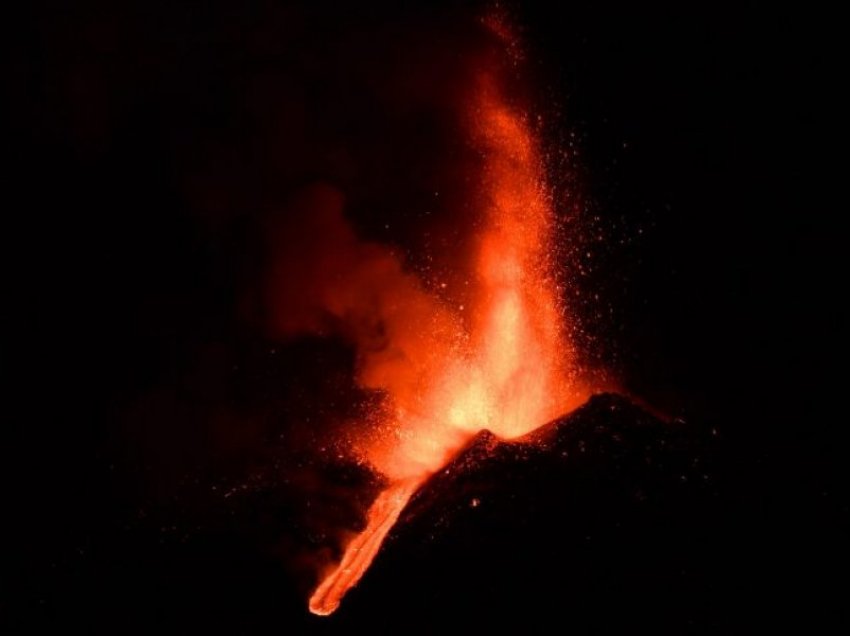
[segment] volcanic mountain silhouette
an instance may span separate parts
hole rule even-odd
[[[584,406],[516,441],[505,442],[485,430],[413,496],[367,572],[330,617],[316,617],[306,611],[317,554],[340,556],[340,527],[350,536],[363,529],[365,511],[385,483],[364,466],[328,463],[325,459],[294,456],[283,465],[271,464],[258,478],[223,498],[206,486],[210,499],[195,501],[193,510],[173,513],[180,528],[194,520],[196,531],[172,537],[163,531],[163,512],[104,535],[101,547],[86,563],[92,574],[85,584],[64,585],[55,596],[55,619],[90,633],[113,633],[119,624],[129,633],[173,632],[177,627],[193,633],[394,634],[475,633],[618,633],[646,627],[656,633],[735,632],[728,623],[740,614],[728,603],[747,598],[741,591],[753,582],[742,563],[753,543],[733,528],[737,515],[723,509],[717,466],[712,466],[717,439],[709,429],[688,422],[660,420],[623,397],[609,394],[594,396]]]
[[[425,483],[408,505],[371,568],[328,621],[365,628],[370,625],[381,633],[434,633],[462,629],[515,629],[534,634],[560,626],[573,633],[616,630],[638,625],[669,631],[712,626],[712,615],[704,600],[713,576],[705,576],[714,565],[708,545],[712,527],[709,510],[715,487],[710,460],[713,435],[681,421],[663,422],[619,395],[601,394],[571,414],[545,425],[520,440],[504,441],[484,430],[448,465]]]

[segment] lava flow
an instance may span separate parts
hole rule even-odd
[[[477,150],[482,162],[479,189],[482,222],[475,241],[475,255],[468,277],[472,292],[468,306],[456,310],[435,298],[424,300],[425,286],[405,279],[415,290],[412,301],[387,303],[393,312],[406,312],[386,330],[388,340],[406,338],[414,343],[403,347],[404,374],[396,361],[365,356],[359,379],[362,385],[386,391],[390,413],[378,433],[363,441],[360,450],[390,483],[368,510],[366,529],[349,543],[338,566],[325,576],[309,600],[310,611],[323,616],[334,612],[346,592],[362,577],[400,513],[420,485],[450,460],[479,430],[486,429],[505,439],[517,438],[578,406],[587,395],[578,378],[572,347],[566,335],[566,318],[552,274],[551,252],[552,206],[540,148],[526,113],[507,97],[499,65],[490,61],[487,69],[479,71],[465,107],[469,143]],[[503,39],[510,37],[501,24],[494,32]]]

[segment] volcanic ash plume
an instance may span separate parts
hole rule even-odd
[[[274,322],[283,334],[340,332],[354,344],[358,359],[356,381],[364,388],[380,390],[387,397],[374,425],[345,433],[354,442],[356,453],[383,473],[389,484],[369,509],[366,529],[349,543],[340,564],[322,580],[309,602],[312,613],[329,614],[364,573],[399,514],[421,483],[444,465],[483,428],[507,439],[521,436],[577,406],[587,396],[578,379],[571,343],[565,338],[565,315],[550,268],[552,209],[540,150],[525,112],[507,98],[502,74],[508,60],[505,55],[483,56],[460,109],[466,140],[480,156],[474,201],[479,210],[463,305],[446,301],[452,290],[435,290],[406,269],[400,257],[389,247],[361,241],[345,219],[343,195],[328,185],[316,185],[303,190],[291,208],[300,227],[283,238],[286,247],[272,271],[270,289],[279,310]],[[509,33],[500,25],[497,36],[510,39]]]

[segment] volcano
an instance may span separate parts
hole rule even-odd
[[[846,633],[850,515],[844,367],[846,242],[840,224],[840,164],[836,160],[839,23],[813,7],[665,3],[429,2],[44,2],[10,4],[3,77],[8,118],[3,245],[3,551],[0,581],[0,633],[192,634],[627,633]],[[368,509],[393,482],[420,479],[363,575],[329,617],[309,613],[310,598],[368,524]],[[659,417],[612,391],[637,397],[680,419]]]
[[[484,430],[452,461],[426,481],[412,497],[363,580],[329,620],[334,624],[383,630],[389,633],[431,633],[446,629],[518,629],[534,631],[557,625],[593,630],[623,629],[638,624],[674,631],[695,625],[710,626],[711,614],[699,606],[707,591],[699,589],[713,563],[711,551],[702,549],[714,527],[708,512],[717,487],[712,466],[713,434],[681,421],[665,422],[618,394],[600,394],[572,413],[543,426],[521,439],[505,441]]]
[[[701,424],[658,418],[621,395],[599,394],[578,409],[521,438],[505,441],[484,430],[412,495],[369,568],[332,615],[317,618],[307,611],[306,601],[317,583],[314,567],[318,553],[339,561],[345,546],[341,542],[366,528],[366,511],[386,486],[379,474],[326,455],[301,456],[285,463],[297,468],[286,474],[272,462],[248,484],[229,487],[222,497],[203,484],[210,497],[204,508],[181,513],[182,500],[164,528],[164,513],[142,517],[117,529],[105,528],[97,549],[80,561],[88,578],[67,579],[48,602],[52,612],[19,616],[28,632],[62,623],[89,633],[150,633],[177,630],[213,634],[280,632],[300,634],[428,634],[472,630],[477,633],[509,629],[522,633],[612,633],[643,627],[659,633],[728,633],[731,605],[748,581],[742,562],[753,543],[729,526],[728,495],[716,457],[723,438]],[[168,530],[185,526],[187,517],[197,524],[191,534]]]

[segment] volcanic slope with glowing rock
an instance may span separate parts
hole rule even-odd
[[[710,630],[717,618],[711,612],[705,574],[722,561],[715,552],[718,517],[712,512],[719,485],[714,459],[718,439],[713,430],[687,422],[661,420],[618,394],[599,394],[571,414],[554,421],[519,439],[504,441],[485,430],[413,495],[372,567],[333,619],[341,625],[379,625],[390,633],[436,633],[445,629],[497,630],[516,629],[526,633],[547,633],[557,624],[574,633],[616,633],[634,624],[656,627],[663,633],[682,633],[700,624]]]

